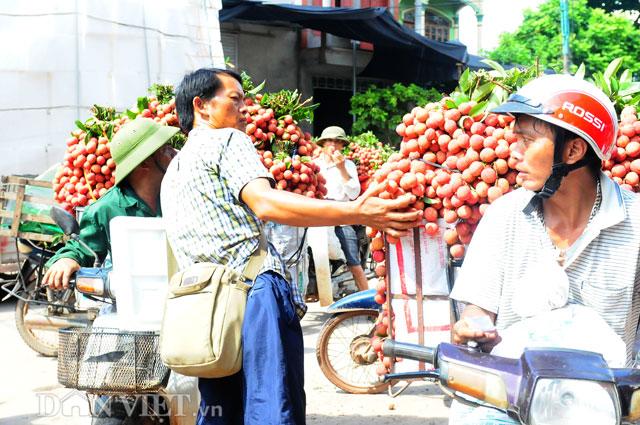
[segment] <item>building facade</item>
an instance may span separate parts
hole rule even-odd
[[[397,19],[406,26],[414,29],[418,32],[427,37],[439,41],[445,41],[458,40],[460,27],[460,11],[465,7],[470,7],[476,15],[477,23],[477,29],[478,45],[480,48],[480,39],[484,14],[482,0],[400,0],[398,8],[398,12]],[[425,17],[422,19],[423,25],[416,25],[416,15]],[[418,10],[422,7],[422,13]]]
[[[356,91],[364,90],[371,84],[384,85],[396,82],[355,77],[365,69],[373,55],[373,44],[362,42],[356,42],[311,29],[303,29],[284,23],[267,25],[240,21],[236,22],[222,22],[221,35],[225,57],[240,69],[246,71],[257,82],[266,81],[266,89],[273,92],[282,89],[297,89],[306,97],[313,96],[314,102],[320,103],[320,107],[316,110],[313,128],[306,128],[317,135],[327,125],[338,125],[351,129],[350,99]],[[440,41],[457,40],[458,28],[458,13],[463,7],[473,4],[477,14],[481,13],[480,1],[422,0],[425,13],[424,21],[425,37]],[[358,8],[379,7],[387,8],[396,20],[411,28],[415,28],[415,0],[270,0],[262,3],[289,4],[301,6]]]

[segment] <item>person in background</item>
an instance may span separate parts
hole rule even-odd
[[[358,197],[361,189],[356,166],[351,160],[346,159],[342,153],[345,146],[349,141],[344,130],[337,126],[331,126],[324,129],[320,137],[316,142],[322,149],[318,159],[318,164],[321,169],[321,174],[325,177],[327,193],[326,199],[338,201],[352,201]],[[335,232],[345,256],[349,269],[353,276],[357,287],[360,291],[368,289],[368,281],[361,263],[360,252],[360,245],[356,227],[351,225],[335,226]]]

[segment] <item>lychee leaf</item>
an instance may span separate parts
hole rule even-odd
[[[611,86],[612,90],[613,93],[617,93],[620,87],[619,88],[619,83],[617,79],[615,78],[611,78],[610,81]]]
[[[470,72],[468,67],[461,75],[459,79],[459,85],[463,92],[467,92],[469,89],[471,84],[470,81]]]
[[[245,94],[247,94],[251,97],[255,96],[257,94],[264,88],[266,81],[263,81],[262,83],[250,90]]]
[[[619,69],[622,64],[622,58],[616,58],[608,65],[603,75],[606,80],[610,80],[611,78],[617,74]]]
[[[464,94],[459,92],[456,92],[452,94],[452,98],[456,104],[456,105],[460,105],[462,103],[467,102],[470,100],[468,96]]]
[[[620,78],[620,83],[622,84],[626,84],[631,82],[632,80],[632,75],[629,69],[625,69],[621,75]]]
[[[86,126],[81,121],[77,120],[76,119],[75,123],[77,127],[81,130],[86,132],[88,131]]]
[[[476,89],[473,93],[471,98],[476,101],[480,101],[485,99],[487,95],[493,91],[496,87],[495,83],[488,82],[484,84],[483,84]]]
[[[489,101],[484,101],[475,105],[471,110],[469,114],[473,117],[484,111],[484,108],[487,106],[488,102]]]
[[[148,108],[149,103],[149,99],[145,96],[141,97],[138,97],[137,102],[137,106],[139,111],[141,111]]]

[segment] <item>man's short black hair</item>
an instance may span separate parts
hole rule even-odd
[[[176,109],[179,121],[180,127],[186,135],[193,127],[194,116],[193,99],[197,96],[204,100],[208,100],[212,98],[222,85],[219,75],[224,74],[236,79],[242,85],[242,80],[239,74],[233,71],[215,68],[202,68],[185,75],[181,82],[176,89]]]

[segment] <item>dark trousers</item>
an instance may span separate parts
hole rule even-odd
[[[296,314],[289,285],[284,278],[274,272],[267,272],[258,276],[248,296],[242,334],[243,348],[243,369],[233,376],[215,379],[199,378],[201,402],[197,425],[304,425],[306,400],[304,390],[304,354],[302,332],[299,320]]]

